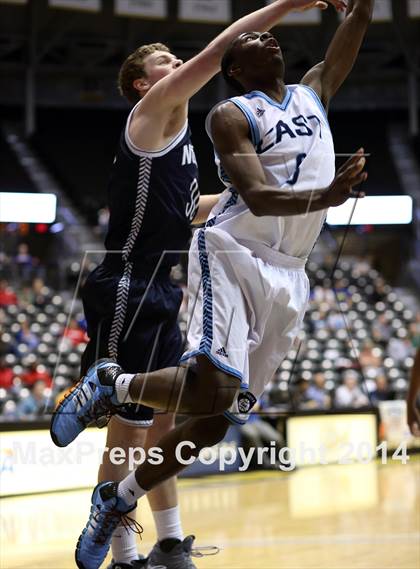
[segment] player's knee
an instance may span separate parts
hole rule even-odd
[[[147,430],[138,428],[137,425],[126,423],[118,416],[114,416],[108,424],[107,439],[107,447],[111,448],[118,447],[124,448],[133,447],[143,447],[145,443],[147,434]]]
[[[205,415],[217,416],[222,414],[231,407],[233,403],[240,386],[240,380],[223,372],[211,363],[204,355],[201,360],[198,360],[198,372],[200,387],[200,399],[204,405],[202,411]]]
[[[154,443],[158,441],[165,435],[174,428],[175,422],[173,413],[163,413],[155,412],[154,421],[152,427],[148,430],[147,437],[147,443],[149,444]]]
[[[193,449],[192,454],[196,455],[204,448],[213,446],[222,441],[230,425],[229,421],[222,415],[201,419],[199,419],[194,421],[194,429],[193,427],[195,449]]]

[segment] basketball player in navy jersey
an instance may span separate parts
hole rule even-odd
[[[232,39],[249,28],[263,30],[271,28],[291,9],[326,8],[326,3],[303,0],[279,0],[271,5],[239,21],[224,32],[198,56],[184,65],[162,43],[141,47],[127,59],[120,72],[120,90],[131,102],[137,103],[129,117],[120,142],[109,186],[110,226],[106,241],[108,253],[103,262],[87,280],[83,292],[90,341],[82,362],[83,374],[88,375],[89,366],[99,357],[112,357],[127,370],[146,372],[177,365],[181,351],[180,335],[176,319],[182,294],[169,280],[170,268],[178,262],[177,250],[185,250],[190,234],[189,223],[205,221],[216,200],[213,195],[199,199],[196,162],[187,121],[188,100],[218,71],[223,52]],[[107,444],[109,448],[150,447],[173,426],[173,418],[166,414],[160,417],[145,437],[144,430],[132,428],[151,426],[154,410],[136,404],[116,405],[97,402],[91,412],[83,413],[84,405],[93,395],[94,385],[89,381],[81,391],[75,390],[60,406],[52,419],[51,432],[54,442],[60,446],[67,446],[92,419],[101,424],[106,414],[115,414],[109,425]],[[177,504],[175,481],[171,478],[149,495],[157,527],[159,542],[150,554],[149,565],[163,565],[168,568],[193,567],[190,556],[193,538],[183,539]],[[77,562],[80,567],[98,567],[107,552],[110,533],[104,543],[102,533],[90,539],[90,532],[86,532],[78,547]],[[116,567],[143,564],[137,557],[134,535],[118,526],[112,543]],[[100,480],[121,479],[127,474],[126,466],[119,467],[111,464],[106,454],[100,474]],[[77,427],[62,419],[70,412],[67,405],[71,400],[77,421]],[[342,0],[328,0],[338,9],[345,8]],[[119,521],[114,514],[111,526],[115,527]],[[106,525],[110,529],[108,513]]]

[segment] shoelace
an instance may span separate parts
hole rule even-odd
[[[192,548],[191,551],[191,556],[194,557],[198,558],[202,558],[206,556],[211,556],[216,555],[220,552],[220,548],[216,546],[203,546],[201,547]]]
[[[131,531],[136,534],[142,539],[142,534],[144,531],[143,527],[137,522],[137,520],[126,515],[123,515],[121,518],[122,525],[128,534]]]
[[[106,426],[109,422],[113,414],[114,414],[120,410],[118,406],[115,405],[108,400],[98,400],[93,403],[91,410],[86,413],[85,416],[89,422],[94,422],[98,428],[102,428]]]
[[[108,400],[104,399],[99,399],[93,402],[91,409],[86,411],[83,417],[79,417],[79,419],[85,426],[91,423],[95,423],[98,428],[102,428],[106,426],[109,422],[113,414],[119,411],[119,406],[115,405]],[[78,399],[81,406],[82,404],[81,399]],[[84,395],[83,391],[80,393]],[[75,396],[78,398],[79,395]]]
[[[123,514],[117,510],[111,510],[104,513],[98,510],[93,517],[95,522],[99,524],[99,516],[101,515],[105,518],[98,532],[98,533],[93,542],[103,546],[109,537],[110,529],[113,531],[120,522],[128,534],[130,530],[141,538],[143,532],[143,528],[135,519]]]

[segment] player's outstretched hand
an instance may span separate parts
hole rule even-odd
[[[294,6],[294,11],[304,11],[316,8],[323,10],[327,9],[329,4],[334,6],[338,12],[345,12],[347,8],[347,2],[343,0],[327,0],[323,1],[305,0],[294,0],[295,8]]]
[[[326,192],[325,197],[327,203],[327,207],[334,207],[339,206],[346,202],[349,198],[364,198],[365,194],[352,189],[367,180],[368,174],[364,170],[366,163],[364,156],[364,149],[361,148],[339,169],[333,182]]]
[[[420,437],[420,348],[418,348],[414,361],[410,376],[410,383],[406,399],[407,405],[407,423],[412,434],[417,437]]]
[[[416,437],[420,437],[420,412],[417,406],[417,393],[413,396],[409,393],[407,397],[407,421],[411,434]]]

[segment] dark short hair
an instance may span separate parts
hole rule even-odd
[[[118,83],[120,94],[127,98],[132,103],[137,103],[140,99],[140,95],[133,85],[133,83],[136,79],[146,77],[146,74],[144,68],[144,61],[147,56],[157,51],[161,51],[170,53],[170,49],[165,45],[161,43],[146,44],[138,48],[131,54],[127,58],[124,62],[119,72]]]
[[[230,69],[235,60],[234,53],[238,38],[234,39],[227,49],[222,59],[221,66],[222,74],[227,84],[242,95],[246,92],[246,90],[243,85],[229,74]]]

